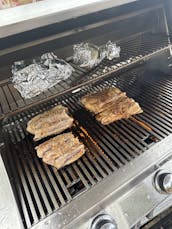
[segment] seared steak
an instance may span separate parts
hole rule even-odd
[[[60,133],[66,129],[71,127],[73,123],[73,118],[72,118],[67,114],[68,110],[67,108],[61,105],[57,105],[59,106],[56,106],[50,110],[38,115],[34,117],[28,122],[27,127],[27,131],[34,135],[34,140],[36,141],[48,136]]]
[[[110,87],[112,88],[105,89],[99,92],[97,92],[93,94],[85,96],[81,98],[81,102],[88,110],[92,112],[96,115],[96,119],[102,123],[104,125],[110,124],[111,123],[120,119],[124,119],[128,118],[132,115],[137,114],[143,112],[138,103],[136,102],[132,99],[127,97],[125,93],[120,90],[121,89]]]
[[[83,144],[79,141],[77,137],[75,137],[70,131],[69,133],[65,133],[57,136],[43,143],[36,147],[38,157],[42,158],[42,160],[46,163],[55,167],[58,169],[75,161],[81,157],[85,152],[85,149]]]
[[[87,109],[95,114],[96,114],[102,111],[106,108],[107,104],[113,101],[115,101],[119,99],[120,98],[126,96],[124,95],[126,94],[119,90],[121,89],[110,87],[112,88],[105,89],[102,91],[97,92],[90,95],[87,95],[82,98],[81,97],[81,102]]]
[[[106,109],[100,113],[96,115],[96,119],[102,123],[103,125],[107,125],[115,121],[122,119],[126,119],[135,114],[138,114],[143,112],[138,103],[133,100],[133,99],[126,97],[124,97],[123,100],[121,100],[111,104],[111,106],[108,106],[107,109]]]

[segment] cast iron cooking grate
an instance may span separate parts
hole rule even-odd
[[[118,75],[109,76],[107,80],[101,81],[91,86],[86,86],[81,90],[49,101],[33,107],[3,120],[3,124],[5,147],[4,162],[10,166],[7,168],[25,228],[29,228],[55,211],[69,203],[70,201],[100,182],[112,173],[129,163],[132,165],[132,161],[154,144],[164,138],[171,133],[172,127],[172,106],[171,102],[172,96],[172,79],[169,77],[162,77],[157,75],[145,76],[143,68],[139,68],[123,74],[118,77]],[[54,168],[45,164],[37,157],[34,149],[35,145],[30,134],[27,133],[25,129],[27,121],[33,116],[54,106],[59,103],[66,105],[75,119],[75,124],[72,129],[73,133],[79,137],[86,147],[86,152],[84,156],[76,162],[58,171]],[[97,122],[93,116],[80,105],[79,100],[82,96],[93,91],[97,91],[110,86],[117,86],[122,90],[127,92],[128,96],[132,97],[139,102],[144,111],[144,113],[138,115],[132,119],[118,121],[107,126],[104,126]]]

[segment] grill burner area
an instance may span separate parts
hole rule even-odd
[[[118,76],[114,74],[104,81],[100,81],[92,86],[87,86],[83,89],[73,94],[62,96],[36,106],[23,112],[17,114],[3,120],[4,139],[6,144],[6,150],[4,153],[4,160],[8,170],[9,175],[17,200],[23,220],[24,225],[27,229],[41,220],[66,204],[101,181],[112,173],[121,168],[128,163],[132,163],[134,159],[144,152],[154,144],[164,138],[171,133],[172,125],[171,117],[172,113],[171,96],[172,98],[172,79],[168,77],[153,75],[151,82],[149,76],[145,77],[143,68],[141,67]],[[86,152],[84,156],[76,162],[58,171],[54,168],[45,164],[37,157],[34,148],[37,144],[33,142],[32,137],[26,131],[26,125],[28,120],[32,117],[58,104],[59,102],[68,107],[75,120],[75,124],[72,130],[86,146]],[[134,98],[140,105],[145,112],[135,117],[137,123],[134,119],[122,120],[118,121],[107,126],[104,126],[97,122],[93,116],[80,105],[79,100],[83,95],[96,91],[109,86],[116,86],[127,93],[128,96]]]

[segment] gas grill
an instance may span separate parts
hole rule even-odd
[[[88,6],[82,5],[66,10],[61,19],[59,19],[60,12],[56,12],[57,20],[51,15],[33,19],[41,24],[32,26],[29,20],[17,22],[22,27],[16,30],[16,24],[11,24],[12,31],[8,31],[9,26],[2,23],[0,35],[0,66],[0,123],[1,127],[0,136],[0,150],[1,154],[0,167],[1,184],[0,189],[0,221],[3,228],[80,228],[101,229],[105,228],[124,229],[130,228],[134,229],[142,227],[149,228],[150,222],[155,217],[172,206],[172,139],[172,70],[171,33],[172,25],[169,11],[172,1],[165,1],[161,0],[151,1],[139,1],[94,1]],[[77,161],[59,170],[42,162],[38,157],[34,148],[38,143],[33,142],[33,138],[26,130],[27,122],[36,115],[53,107],[60,103],[68,108],[75,121],[71,131],[85,144],[86,153]],[[46,51],[52,51],[69,62],[75,70],[70,78],[58,84],[32,99],[24,99],[14,87],[11,81],[11,64],[16,60],[31,58]],[[144,112],[126,120],[120,120],[109,125],[104,126],[97,122],[92,114],[82,107],[79,100],[83,96],[110,86],[116,86],[139,103]],[[88,70],[74,64],[71,57],[73,44],[83,41],[94,42],[99,45],[108,40],[114,40],[121,48],[120,59],[109,60],[105,59],[97,66]],[[6,10],[1,14],[5,16],[10,12],[20,10],[20,8]],[[39,2],[37,6],[43,6],[44,2]],[[22,8],[30,9],[32,4]],[[81,11],[76,11],[80,6]],[[93,3],[94,8],[90,9]]]

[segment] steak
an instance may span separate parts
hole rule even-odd
[[[59,169],[75,161],[81,157],[85,152],[85,148],[83,144],[79,141],[77,137],[75,137],[70,131],[69,133],[65,133],[52,138],[41,144],[35,148],[37,152],[38,157],[42,158],[42,160],[46,163],[55,167]]]
[[[111,87],[112,88],[105,89],[102,91],[97,92],[90,95],[87,95],[82,98],[81,97],[81,102],[84,106],[87,109],[95,114],[99,113],[105,109],[108,103],[115,101],[122,97],[124,97],[126,93],[123,93],[120,89]]]
[[[126,119],[133,115],[138,114],[143,112],[138,103],[133,100],[132,98],[128,98],[124,92],[117,88],[111,87],[98,92],[94,93],[90,95],[87,95],[82,98],[81,97],[81,102],[85,107],[87,109],[95,114],[96,119],[104,125],[107,125],[115,121],[122,119]]]
[[[61,105],[58,105],[56,106],[50,110],[38,115],[34,117],[28,122],[27,127],[27,131],[32,134],[35,135],[34,138],[35,142],[36,141],[48,136],[58,134],[65,130],[73,125],[73,118],[68,115],[68,108],[65,107]]]
[[[126,97],[124,97],[123,100],[121,100],[111,104],[111,106],[109,106],[103,111],[96,115],[96,119],[102,123],[103,125],[107,125],[115,121],[122,119],[127,119],[131,116],[135,114],[138,114],[143,112],[138,103],[133,100],[133,99]]]

